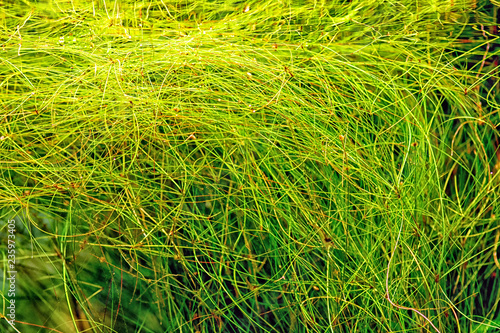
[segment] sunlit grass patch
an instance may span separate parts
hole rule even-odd
[[[441,331],[493,331],[498,327],[497,228],[499,171],[497,40],[492,27],[497,6],[475,2],[361,2],[224,2],[96,2],[54,1],[24,5],[7,2],[1,24],[4,34],[0,56],[0,105],[3,117],[0,129],[2,217],[18,219],[19,290],[16,327],[23,332],[50,328],[57,331],[134,332],[193,331],[210,332]]]

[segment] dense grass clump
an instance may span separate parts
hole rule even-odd
[[[3,0],[0,15],[0,149],[0,196],[2,220],[17,219],[17,309],[15,329],[2,319],[4,329],[33,332],[494,332],[500,328],[499,235],[499,172],[500,168],[497,1],[273,1],[48,1],[20,2]],[[7,226],[2,225],[2,239],[7,239]],[[1,272],[7,272],[7,257]]]

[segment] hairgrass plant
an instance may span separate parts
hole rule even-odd
[[[210,1],[3,1],[0,16],[0,112],[0,198],[3,220],[15,217],[17,224],[17,311],[15,328],[2,319],[3,327],[24,332],[492,332],[500,329],[498,191],[500,166],[499,133],[497,1],[464,0],[384,1]],[[7,262],[4,254],[4,283]]]

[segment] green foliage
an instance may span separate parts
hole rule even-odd
[[[498,194],[500,165],[497,4],[478,0],[420,1],[164,1],[3,1],[0,17],[0,173],[1,217],[18,220],[17,245],[18,286],[16,328],[23,332],[388,332],[392,331],[419,332],[492,332],[498,329],[500,292],[496,256],[500,232]],[[6,223],[0,235],[6,240]]]

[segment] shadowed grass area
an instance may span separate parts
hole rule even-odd
[[[0,196],[2,220],[16,219],[16,330],[25,332],[494,332],[500,328],[498,264],[499,163],[498,3],[475,1],[201,1],[4,1],[0,21],[0,111]],[[7,254],[3,255],[3,315],[7,310]],[[7,239],[7,223],[1,227],[2,239]],[[2,327],[15,331],[3,317]]]

